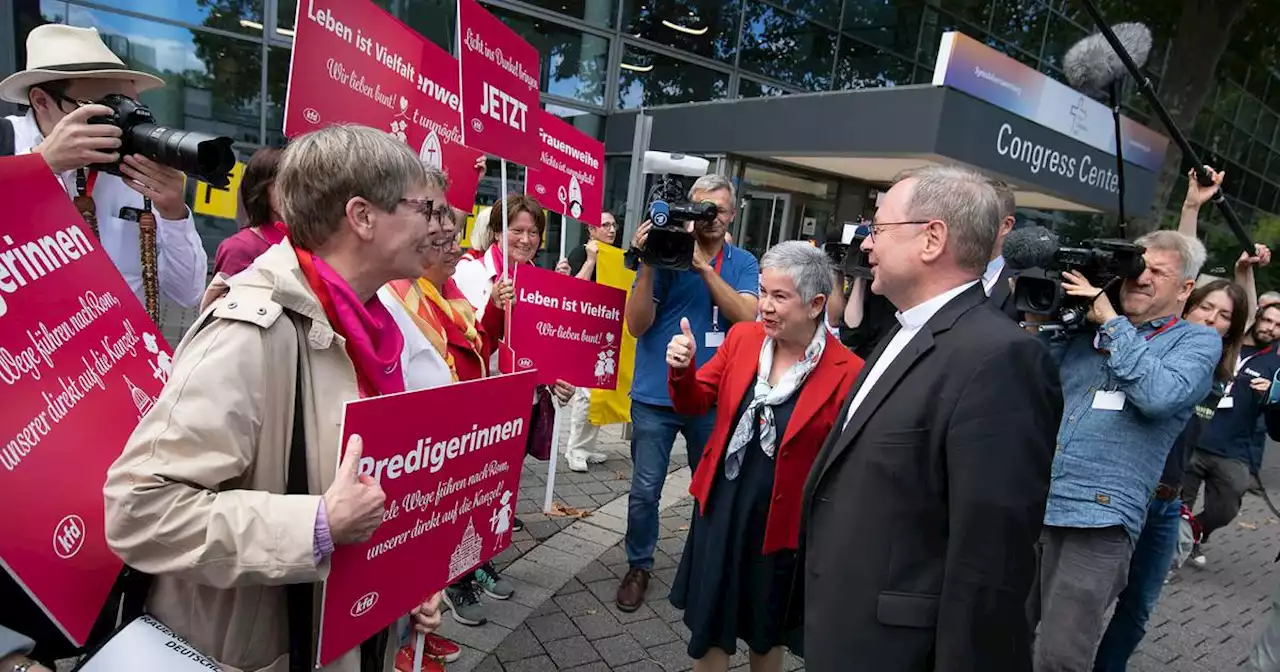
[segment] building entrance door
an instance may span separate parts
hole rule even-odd
[[[734,244],[749,251],[759,259],[773,245],[790,238],[791,218],[791,195],[784,193],[762,192],[748,192],[743,195],[735,228],[733,232]]]

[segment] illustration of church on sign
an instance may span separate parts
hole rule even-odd
[[[449,578],[451,582],[459,576],[477,566],[480,562],[483,541],[474,528],[474,518],[469,518],[468,524],[460,542],[451,556],[449,567]]]

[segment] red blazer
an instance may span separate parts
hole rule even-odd
[[[777,450],[772,502],[766,525],[763,553],[797,548],[804,487],[812,466],[863,366],[863,360],[850,352],[829,333],[822,357],[799,391],[795,408]],[[737,410],[748,390],[755,383],[760,352],[766,336],[760,322],[735,323],[714,357],[694,373],[692,367],[669,370],[669,388],[675,412],[687,415],[702,415],[713,407],[717,409],[715,425],[689,489],[704,515],[711,490],[725,453]]]

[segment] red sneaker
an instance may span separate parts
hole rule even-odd
[[[395,668],[397,672],[417,672],[413,669],[414,655],[414,645],[411,644],[398,650]],[[444,672],[445,668],[443,663],[424,653],[422,668],[422,672]]]

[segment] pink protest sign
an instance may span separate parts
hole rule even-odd
[[[533,375],[516,373],[431,389],[348,402],[343,425],[343,446],[352,434],[362,435],[364,449],[359,472],[379,481],[388,501],[381,526],[367,543],[339,547],[331,557],[332,568],[325,585],[318,659],[323,666],[337,659],[509,545],[530,418],[534,384]]]
[[[105,543],[103,489],[106,472],[141,418],[152,406],[171,370],[171,350],[41,157],[35,155],[0,159],[0,201],[7,203],[0,249],[0,384],[5,402],[0,409],[0,509],[0,561],[74,643],[83,645],[123,564]]]
[[[423,161],[446,172],[450,176],[449,204],[471,212],[480,177],[474,166],[481,153],[463,145],[461,126],[461,99],[457,60],[368,0],[305,0],[297,3],[297,15],[286,100],[284,131],[290,138],[334,123],[357,123],[387,131],[416,149]]]
[[[538,52],[501,21],[482,8],[476,0],[458,0],[458,25],[461,45],[459,63],[462,91],[463,143],[483,151],[529,167],[538,163],[538,145],[534,116],[540,109]]]
[[[538,384],[551,384],[560,379],[576,386],[598,389],[615,389],[626,297],[622,290],[530,266],[521,266],[515,278],[515,298],[512,309],[510,342],[515,353],[515,369],[521,372],[536,368]]]
[[[526,193],[534,196],[543,207],[594,226],[599,226],[603,207],[603,181],[604,145],[575,128],[570,124],[543,110],[538,110],[534,117],[539,121],[540,161],[527,167]]]

